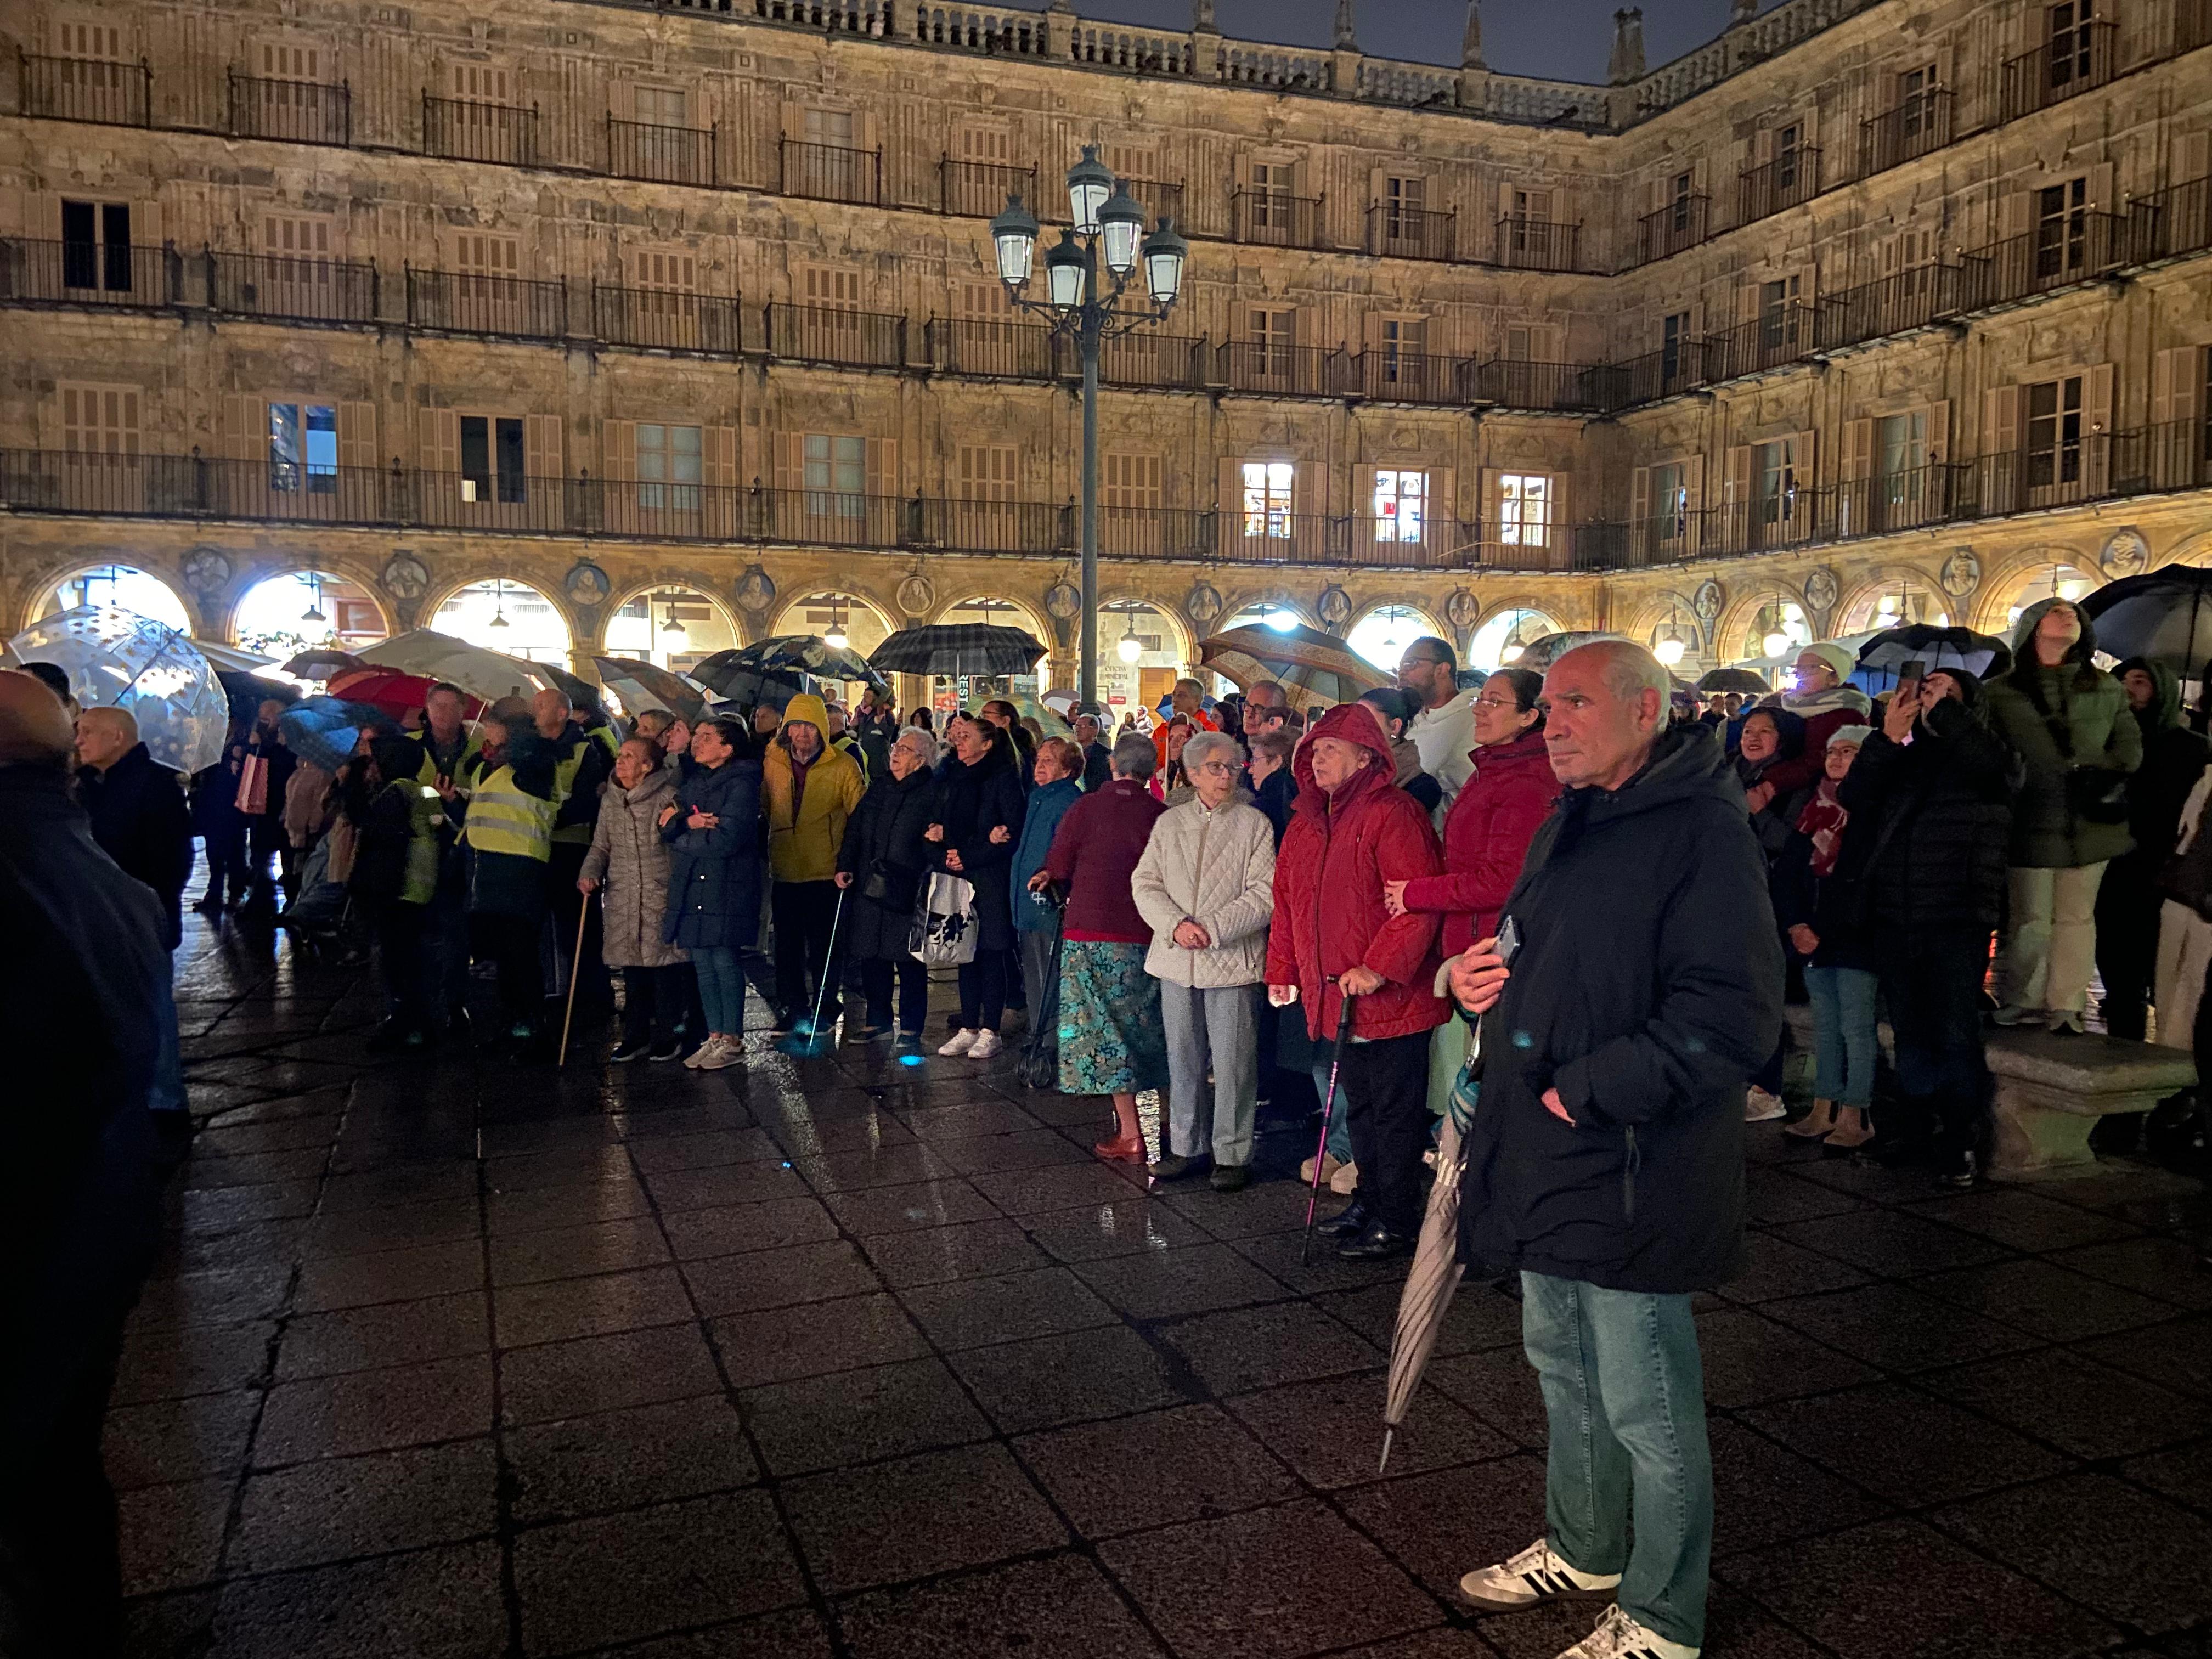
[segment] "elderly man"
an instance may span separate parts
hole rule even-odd
[[[550,747],[555,757],[556,814],[544,879],[554,925],[556,963],[578,976],[577,997],[586,1006],[612,1007],[611,981],[603,959],[603,932],[600,914],[577,884],[593,836],[604,785],[611,772],[606,748],[581,727],[568,695],[555,687],[538,691],[531,701],[532,720],[538,737]],[[580,919],[582,924],[581,947],[578,947]]]
[[[1459,790],[1472,774],[1474,690],[1462,690],[1456,684],[1456,655],[1449,643],[1434,636],[1422,636],[1406,647],[1397,671],[1400,686],[1419,699],[1420,707],[1408,725],[1405,735],[1419,750],[1422,770],[1438,781],[1443,794],[1435,811],[1435,822],[1440,826]]]
[[[1648,651],[1627,641],[1601,641],[1567,652],[1547,674],[1543,696],[1548,756],[1565,793],[1532,844],[1497,932],[1454,963],[1450,988],[1464,1010],[1487,1014],[1480,1107],[1468,1132],[1462,1213],[1462,1257],[1522,1273],[1525,1351],[1540,1381],[1550,1427],[1547,1535],[1506,1561],[1468,1573],[1460,1588],[1480,1607],[1506,1611],[1567,1598],[1610,1601],[1594,1633],[1560,1659],[1692,1659],[1702,1646],[1712,1528],[1712,1477],[1692,1296],[1730,1277],[1741,1265],[1744,1209],[1742,1091],[1778,1036],[1782,969],[1763,859],[1719,745],[1702,725],[1668,726],[1669,675]]]
[[[112,1659],[118,1653],[120,1585],[115,1501],[102,1468],[100,1439],[127,1315],[154,1258],[159,1213],[149,1089],[155,1069],[160,999],[169,969],[162,902],[99,849],[69,788],[70,718],[48,688],[29,674],[0,670],[0,1043],[10,1059],[0,1140],[0,1650],[30,1659]]]
[[[1199,681],[1189,677],[1176,679],[1170,694],[1170,711],[1152,733],[1158,757],[1157,771],[1164,774],[1168,765],[1167,735],[1170,726],[1178,715],[1186,719],[1191,730],[1218,731],[1218,724],[1204,708],[1204,690]]]
[[[1085,793],[1095,791],[1111,780],[1110,751],[1102,739],[1101,720],[1096,712],[1087,709],[1074,715],[1071,726],[1083,759],[1080,783]]]

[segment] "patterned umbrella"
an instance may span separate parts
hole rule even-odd
[[[1355,701],[1364,692],[1393,684],[1392,676],[1357,655],[1344,640],[1303,624],[1284,630],[1265,623],[1233,628],[1201,641],[1198,648],[1200,665],[1235,683],[1241,691],[1264,679],[1282,684],[1291,706],[1300,708],[1312,702],[1341,703]]]
[[[793,679],[803,675],[817,679],[862,684],[889,690],[888,683],[869,661],[848,647],[830,646],[819,635],[775,635],[750,645],[714,653],[690,672],[702,684],[715,686],[707,672],[711,667],[718,673],[738,672]]]
[[[110,706],[128,709],[137,720],[141,738],[157,763],[173,770],[195,773],[220,759],[229,725],[229,702],[207,659],[187,638],[159,623],[116,606],[84,606],[42,618],[9,641],[15,661],[50,661],[68,674],[72,692],[82,707]]]
[[[983,623],[949,623],[908,629],[891,634],[867,659],[878,672],[954,676],[1030,674],[1048,652],[1031,635],[1018,628]]]
[[[605,687],[618,696],[632,719],[643,711],[656,708],[671,714],[694,726],[706,714],[706,696],[684,677],[646,661],[602,656],[593,658]]]
[[[337,773],[353,754],[363,730],[386,732],[398,730],[396,723],[385,711],[372,705],[325,696],[312,697],[285,710],[277,721],[287,746],[303,759],[329,773]]]

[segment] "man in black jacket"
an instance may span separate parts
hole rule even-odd
[[[1463,1258],[1522,1273],[1525,1351],[1540,1376],[1550,1426],[1547,1535],[1508,1560],[1466,1575],[1461,1590],[1479,1607],[1513,1610],[1560,1598],[1612,1601],[1594,1633],[1560,1659],[1692,1659],[1702,1645],[1712,1525],[1712,1478],[1692,1296],[1732,1276],[1742,1254],[1743,1088],[1779,1036],[1782,966],[1762,858],[1719,744],[1702,725],[1668,728],[1669,675],[1640,646],[1606,640],[1567,652],[1545,677],[1547,751],[1566,793],[1533,842],[1494,940],[1480,942],[1453,969],[1453,990],[1464,1010],[1487,1013],[1480,1109],[1469,1131],[1461,1216]]]
[[[166,945],[173,951],[181,941],[181,897],[192,863],[191,822],[184,794],[175,774],[157,764],[139,737],[136,719],[126,708],[98,707],[84,711],[77,724],[79,798],[90,819],[93,837],[124,872],[149,887],[162,903]]]
[[[531,705],[536,735],[550,746],[556,761],[558,807],[545,877],[548,902],[554,920],[556,963],[577,976],[577,1000],[588,1008],[612,1006],[612,983],[604,962],[601,913],[576,886],[596,824],[602,787],[612,772],[610,750],[575,720],[574,707],[566,692],[550,688],[536,693]]]

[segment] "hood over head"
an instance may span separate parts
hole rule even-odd
[[[2025,687],[2033,682],[2042,667],[2033,648],[2034,635],[2042,617],[2057,604],[2066,603],[2075,611],[2081,632],[2062,662],[2078,665],[2077,682],[2094,683],[2097,672],[2092,659],[2097,647],[2094,619],[2075,602],[2054,597],[2039,601],[2022,611],[2012,635],[2013,665],[2007,678]]]
[[[2150,676],[2157,690],[2148,708],[2134,711],[2145,735],[2182,726],[2182,688],[2179,676],[2164,663],[2136,655],[2120,662],[2114,674],[2123,680],[2130,671],[2141,671]]]
[[[791,697],[786,706],[781,721],[779,726],[777,741],[789,747],[785,734],[791,724],[803,723],[813,726],[825,750],[829,745],[827,705],[819,696],[802,693]]]
[[[1293,754],[1291,769],[1299,790],[1297,805],[1300,810],[1320,810],[1333,799],[1314,781],[1311,743],[1319,738],[1332,738],[1354,743],[1376,755],[1376,763],[1364,769],[1334,799],[1341,805],[1374,788],[1391,787],[1395,782],[1396,762],[1391,745],[1370,710],[1360,703],[1337,705],[1310,727]]]

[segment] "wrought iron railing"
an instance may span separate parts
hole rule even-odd
[[[1323,198],[1298,197],[1271,191],[1238,190],[1231,197],[1232,238],[1242,244],[1310,248],[1320,247]]]
[[[1613,378],[1602,365],[1586,365],[1499,359],[1486,362],[1466,361],[1460,365],[1462,400],[1472,404],[1489,404],[1509,409],[1563,412],[1601,412],[1613,406],[1609,396]]]
[[[1907,268],[1891,276],[1817,297],[1814,330],[1815,346],[1831,349],[1923,327],[1962,310],[1968,301],[1966,266],[1932,263]]]
[[[12,238],[0,238],[0,303],[167,307],[182,303],[181,258],[172,247]]]
[[[426,93],[422,99],[423,152],[429,156],[532,167],[539,161],[538,112],[535,106],[526,107],[479,101],[435,98]]]
[[[2106,19],[2085,19],[2037,48],[2005,62],[2000,68],[2000,120],[2010,121],[2108,83],[2117,65],[2117,24]]]
[[[907,366],[907,319],[902,315],[778,303],[766,307],[766,349],[773,356],[797,360],[859,367],[898,368]]]
[[[376,321],[379,314],[379,274],[374,264],[330,259],[239,254],[210,250],[204,256],[209,304],[218,312],[291,320],[364,323]]]
[[[21,112],[27,116],[143,127],[150,124],[150,70],[143,61],[131,64],[100,59],[18,53]]]
[[[352,143],[352,131],[349,85],[246,76],[234,71],[228,72],[228,130],[231,136],[344,147]]]
[[[1641,216],[1637,222],[1636,264],[1644,264],[1684,251],[1707,240],[1711,199],[1701,193],[1675,197],[1657,210]]]
[[[948,156],[939,160],[939,211],[945,215],[988,218],[995,216],[1005,207],[1010,196],[1018,194],[1034,205],[1036,190],[1036,168],[953,160]],[[845,152],[873,156],[876,152]],[[791,193],[813,195],[816,191],[800,191]],[[792,159],[787,151],[786,166],[789,167]],[[840,195],[832,199],[854,199]]]
[[[1353,358],[1349,365],[1352,383],[1361,395],[1370,399],[1449,406],[1461,402],[1459,360],[1445,356],[1386,346],[1372,347]]]
[[[1367,215],[1367,251],[1373,255],[1449,262],[1455,258],[1455,215],[1409,207],[1386,201],[1370,204]]]
[[[882,203],[882,151],[787,139],[781,140],[781,193],[791,196],[873,205]],[[989,210],[994,215],[1005,205],[1003,198]]]
[[[1931,88],[1901,96],[1898,104],[1861,124],[1860,170],[1863,176],[1878,173],[1944,146],[1951,141],[1955,100],[1950,88]]]
[[[1518,216],[1500,216],[1497,228],[1497,263],[1513,268],[1559,272],[1574,271],[1580,269],[1579,226]]]
[[[1322,348],[1245,341],[1225,342],[1218,348],[1212,374],[1213,382],[1236,391],[1276,396],[1340,396],[1357,391],[1351,355],[1340,348]]]
[[[612,176],[670,184],[711,187],[718,182],[718,128],[698,129],[622,120],[609,116],[605,123],[608,173]]]
[[[758,313],[747,311],[736,298],[687,292],[594,284],[592,291],[592,325],[597,337],[606,343],[649,349],[731,355],[766,349]]]
[[[1819,148],[1802,145],[1779,152],[1771,161],[1739,173],[1736,222],[1744,225],[1802,203],[1820,192],[1822,153]]]
[[[1024,323],[985,319],[935,319],[925,325],[925,350],[928,360],[939,371],[992,378],[1049,379],[1057,372],[1054,334],[1045,327]]]
[[[475,273],[424,270],[410,267],[404,270],[408,324],[412,326],[455,332],[558,340],[569,331],[566,283]]]

